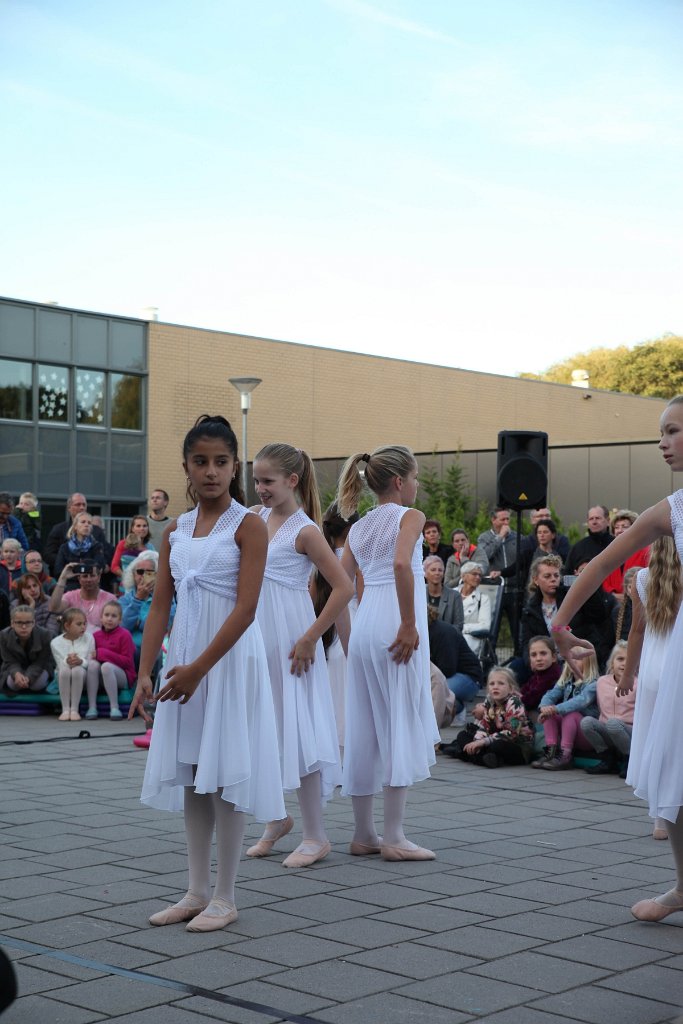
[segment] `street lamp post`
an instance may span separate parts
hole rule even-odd
[[[245,498],[245,502],[247,499],[247,466],[248,462],[247,451],[247,420],[248,412],[251,406],[251,392],[262,382],[260,378],[252,377],[244,377],[240,378],[230,378],[229,381],[240,393],[242,416],[242,460],[241,464],[242,482],[242,488]]]

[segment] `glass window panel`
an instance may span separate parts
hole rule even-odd
[[[129,375],[111,373],[110,378],[111,427],[116,429],[137,430],[142,430],[142,384],[143,378]]]
[[[0,418],[24,420],[33,420],[32,403],[32,365],[29,363],[0,359]]]
[[[68,423],[68,392],[69,372],[67,367],[47,364],[39,364],[38,369],[38,416],[41,421],[57,423]]]
[[[71,314],[50,310],[38,309],[37,353],[38,358],[71,361]]]
[[[107,434],[94,431],[77,431],[76,438],[76,489],[86,493],[89,499],[89,507],[91,511],[90,496],[106,495],[107,445]]]
[[[49,494],[68,495],[73,489],[70,485],[71,445],[72,431],[53,429],[46,427],[40,427],[38,442],[38,471],[37,494]]]
[[[76,369],[75,374],[75,391],[76,421],[77,425],[105,426],[104,416],[105,410],[105,392],[106,386],[105,373],[93,370]]]
[[[35,485],[33,477],[34,463],[33,455],[34,443],[34,427],[28,426],[3,425],[0,431],[0,490],[8,490],[16,495],[25,490],[33,490]]]
[[[0,352],[5,355],[10,355],[33,358],[34,354],[34,309],[4,303],[0,303]]]
[[[78,315],[75,318],[75,361],[82,364],[98,366],[107,366],[107,319]]]
[[[143,473],[144,455],[143,438],[112,433],[110,437],[111,443],[111,468],[110,493],[119,499],[132,498],[145,502],[145,492],[143,488]]]
[[[115,321],[111,321],[111,344],[109,365],[114,368],[125,370],[145,370],[145,325]]]

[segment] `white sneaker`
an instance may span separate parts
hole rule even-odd
[[[456,714],[452,720],[451,725],[454,727],[464,727],[467,723],[467,712],[464,708],[460,713]]]

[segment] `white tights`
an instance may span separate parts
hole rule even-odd
[[[405,837],[403,825],[407,795],[407,787],[384,787],[384,830],[383,841],[385,845],[394,846],[412,846]],[[354,840],[367,845],[376,845],[378,841],[373,812],[374,796],[352,796],[352,801],[355,823],[355,829]]]
[[[304,776],[300,779],[300,787],[296,790],[301,814],[304,845],[309,842],[317,846],[328,842],[324,824],[321,782],[321,774],[319,770]],[[262,838],[271,841],[277,836],[281,824],[280,820],[267,823]],[[313,852],[305,850],[301,852]]]
[[[226,904],[234,904],[235,899],[234,886],[242,850],[245,821],[244,814],[235,810],[235,805],[222,799],[220,793],[206,794],[197,794],[193,787],[184,787],[184,810],[189,872],[189,889],[186,899],[193,905],[205,905],[209,898],[221,908]],[[215,827],[217,871],[215,887],[211,896],[211,846]],[[220,909],[215,912],[225,913],[225,909]]]
[[[667,906],[680,906],[683,902],[683,814],[680,808],[675,824],[669,821],[665,822],[669,837],[671,850],[673,854],[677,876],[675,886],[662,896],[657,897],[657,902]]]
[[[110,704],[111,709],[119,709],[119,689],[124,687],[127,682],[124,670],[114,664],[106,662],[101,664],[95,660],[91,660],[88,665],[86,685],[89,709],[97,709],[97,697],[100,681],[100,672],[104,689]]]
[[[59,669],[58,678],[59,693],[63,712],[73,711],[78,712],[81,697],[85,681],[85,669],[80,666],[62,665]]]

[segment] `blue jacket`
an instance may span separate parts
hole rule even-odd
[[[3,540],[10,539],[17,539],[25,551],[29,550],[29,543],[23,528],[19,520],[14,516],[10,514],[6,523],[0,526],[0,544]]]
[[[152,602],[151,596],[145,600],[138,599],[135,595],[135,589],[125,591],[119,601],[122,611],[122,626],[132,634],[135,645],[138,651],[141,647],[144,627]],[[174,618],[176,607],[174,598],[172,602],[167,630],[170,631]]]
[[[578,711],[583,715],[596,718],[600,716],[597,704],[597,680],[591,680],[585,683],[577,683],[571,680],[563,685],[557,684],[542,697],[539,707],[555,705],[559,715],[563,716]]]

